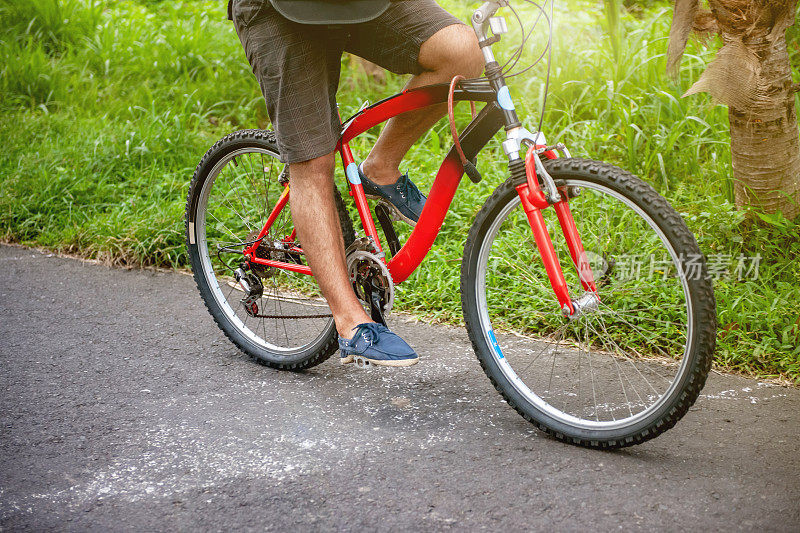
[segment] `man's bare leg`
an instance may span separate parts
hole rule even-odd
[[[340,225],[332,193],[333,172],[335,159],[333,153],[315,159],[290,165],[290,202],[293,221],[310,266],[334,317],[339,335],[346,338],[353,337],[352,329],[359,324],[372,321],[353,292],[347,273]],[[457,73],[471,78],[481,74],[484,62],[474,34],[467,26],[453,25],[440,30],[424,43],[420,50],[419,61],[425,71],[411,79],[406,87],[411,88],[434,83],[449,82]],[[398,179],[400,162],[415,141],[446,112],[446,104],[404,114],[390,120],[364,163],[364,172],[375,182],[381,185],[394,183]]]
[[[321,157],[300,163],[290,164],[290,203],[292,217],[297,234],[311,269],[332,312],[339,335],[348,339],[353,336],[353,328],[362,323],[372,322],[354,293],[347,273],[341,228],[332,192],[335,157],[332,153]]]
[[[412,88],[437,83],[450,82],[455,75],[462,75],[469,78],[480,76],[484,67],[484,60],[472,28],[462,25],[452,25],[441,29],[421,45],[418,61],[425,71],[413,77],[405,87]],[[394,184],[400,174],[399,167],[403,158],[414,143],[446,113],[446,103],[403,114],[389,120],[362,166],[363,171],[371,180],[379,185]]]

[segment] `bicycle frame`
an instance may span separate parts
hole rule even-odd
[[[350,186],[350,194],[354,199],[364,231],[380,252],[382,247],[349,144],[352,139],[378,124],[400,114],[447,102],[448,84],[438,84],[404,91],[365,108],[345,122],[337,148]],[[418,222],[405,244],[391,259],[387,266],[395,283],[401,283],[418,267],[432,246],[439,232],[464,172],[455,150],[451,149],[439,169]],[[495,92],[486,85],[475,90],[457,90],[454,99],[484,101],[488,103],[466,128],[461,136],[461,143],[466,155],[472,159],[504,125],[503,115],[495,100]],[[265,236],[280,213],[288,205],[288,185],[271,212],[255,243],[245,249],[245,255],[253,263],[311,275],[311,270],[307,266],[256,257],[255,251],[261,238]]]
[[[519,169],[519,151],[522,144],[531,145],[526,155],[524,169],[526,182],[516,187],[559,306],[566,316],[576,316],[584,304],[570,298],[564,275],[541,212],[552,205],[555,210],[570,252],[585,291],[590,292],[597,298],[596,286],[568,202],[568,192],[559,189],[541,164],[539,154],[555,159],[554,151],[536,143],[540,136],[534,137],[521,126],[503,77],[491,52],[491,42],[482,48],[486,60],[488,81],[465,83],[452,94],[455,101],[482,101],[487,103],[460,135],[462,151],[468,160],[472,160],[501,128],[505,126],[507,138],[502,147],[509,158],[509,165]],[[345,121],[337,148],[364,231],[380,254],[382,247],[349,144],[352,139],[373,127],[395,116],[449,101],[449,84],[438,84],[403,91],[364,109]],[[386,265],[394,283],[404,282],[422,262],[435,241],[464,173],[463,166],[454,146],[448,153],[439,169],[418,222],[406,242]],[[256,257],[257,247],[289,200],[288,184],[256,240],[244,250],[246,260],[261,265],[312,275],[308,266]],[[481,43],[487,38],[482,30],[487,15],[499,6],[489,1],[473,17],[473,23]],[[539,184],[540,178],[547,192],[543,192]],[[287,242],[293,241],[293,235],[283,239]]]
[[[397,115],[447,102],[448,84],[441,84],[407,90],[365,108],[345,122],[337,148],[364,231],[380,252],[382,247],[349,144],[351,140],[371,128]],[[464,168],[452,147],[439,169],[418,222],[405,243],[386,265],[395,283],[402,283],[421,264],[437,237],[464,173]],[[561,308],[574,313],[564,276],[540,211],[550,206],[537,181],[534,157],[538,157],[533,150],[529,150],[526,159],[527,182],[516,187],[521,199],[554,292]],[[466,156],[471,160],[506,123],[494,89],[487,85],[469,90],[456,90],[453,99],[488,102],[460,135],[462,147]],[[571,212],[566,192],[560,201],[553,203],[574,263],[578,266],[584,290],[597,291]],[[255,243],[245,249],[245,255],[252,263],[312,275],[308,266],[256,257],[255,250],[289,200],[289,189],[288,185],[271,212]],[[557,156],[547,151],[546,156],[552,158]]]

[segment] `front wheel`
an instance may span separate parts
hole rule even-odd
[[[600,302],[597,308],[571,320],[563,316],[555,298],[515,187],[523,182],[510,179],[496,190],[478,214],[466,241],[461,277],[462,305],[468,332],[481,365],[499,392],[521,415],[560,440],[591,447],[612,448],[636,444],[654,437],[673,426],[697,399],[711,365],[715,343],[716,317],[714,294],[699,247],[679,214],[646,183],[614,166],[589,160],[559,159],[544,163],[560,189],[570,196],[569,204],[596,280]],[[584,292],[553,209],[542,211],[574,301]]]

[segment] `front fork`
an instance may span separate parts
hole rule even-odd
[[[486,63],[486,75],[497,96],[497,101],[504,114],[507,136],[503,144],[504,151],[509,158],[509,167],[513,177],[519,177],[524,173],[527,181],[516,188],[532,230],[548,276],[562,312],[570,318],[576,318],[590,309],[597,309],[599,302],[594,279],[568,204],[569,191],[560,191],[547,171],[541,166],[541,177],[546,189],[546,194],[539,188],[537,165],[541,165],[539,154],[552,159],[556,157],[553,149],[546,147],[544,137],[539,133],[535,137],[523,127],[516,113],[514,104],[504,78],[503,69],[496,60],[492,51],[492,45],[500,40],[500,35],[507,32],[507,26],[503,18],[493,16],[502,7],[508,5],[507,0],[487,0],[472,14],[472,24]],[[576,300],[570,299],[566,282],[541,211],[553,204],[569,248],[570,254],[579,274],[585,294]],[[524,164],[518,154],[523,143],[529,145]],[[563,146],[559,147],[568,157],[568,153]],[[487,29],[491,30],[492,36],[487,35]]]
[[[594,308],[599,302],[596,286],[591,267],[588,261],[568,203],[570,191],[560,189],[557,194],[546,194],[540,189],[536,168],[536,164],[540,153],[551,159],[557,157],[552,150],[542,152],[537,145],[527,151],[524,166],[526,181],[516,188],[531,228],[548,277],[560,307],[565,316],[576,318],[589,303]],[[551,204],[554,208],[568,246],[573,263],[576,267],[584,290],[586,294],[578,300],[571,300],[563,272],[543,217],[542,210],[548,208]],[[519,173],[519,162],[517,158],[516,164]],[[512,174],[514,171],[514,162],[512,161]]]

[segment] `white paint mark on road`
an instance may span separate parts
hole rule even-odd
[[[755,387],[755,391],[763,391],[760,395],[748,394],[754,391],[753,387],[747,386],[740,389],[729,389],[714,393],[700,394],[701,398],[716,400],[742,400],[747,401],[752,404],[757,404],[758,402],[785,397],[789,394],[780,391],[785,391],[784,387],[768,383],[758,382]]]

